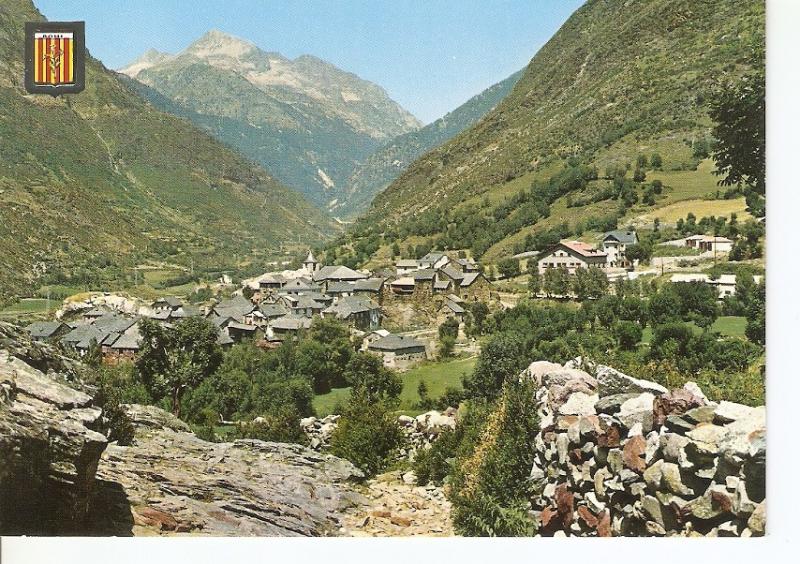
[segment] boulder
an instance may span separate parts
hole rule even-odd
[[[598,413],[613,415],[619,412],[623,403],[638,396],[636,393],[625,393],[623,394],[616,394],[603,397],[596,403],[595,408]]]
[[[541,361],[536,361],[530,364],[526,370],[522,372],[522,377],[527,377],[533,379],[539,387],[540,386],[545,385],[545,378],[548,374],[557,372],[563,369],[563,366],[559,364],[543,360]]]
[[[715,421],[722,424],[729,423],[742,419],[753,417],[753,412],[756,408],[728,401],[721,401],[714,411]]]
[[[602,397],[618,394],[627,393],[635,393],[639,394],[647,392],[658,395],[667,393],[667,389],[656,383],[632,377],[610,367],[602,365],[598,365],[596,369],[595,375],[598,385],[598,394]]]
[[[674,414],[682,414],[691,409],[704,405],[705,401],[702,397],[694,395],[693,393],[685,389],[677,389],[657,397],[653,403],[654,421],[654,425],[658,427],[662,426],[666,421],[667,416]]]
[[[760,502],[757,506],[747,521],[747,525],[754,536],[762,536],[765,534],[766,524],[766,502]]]
[[[622,451],[622,457],[624,466],[633,471],[640,473],[644,472],[646,465],[643,457],[646,449],[646,440],[642,435],[638,435],[629,439],[625,444]]]
[[[558,412],[563,415],[576,415],[580,416],[593,415],[596,413],[594,406],[598,399],[598,395],[594,394],[591,395],[583,392],[577,392],[570,395],[566,402],[558,408]]]
[[[640,433],[649,433],[653,427],[653,404],[655,397],[651,392],[644,392],[636,396],[627,400],[621,404],[618,416],[619,420],[630,430],[638,423],[641,427]]]
[[[88,524],[96,482],[95,475],[100,456],[107,445],[106,437],[97,430],[103,429],[102,410],[92,406],[92,397],[63,383],[54,375],[45,374],[4,349],[0,355],[0,437],[0,534],[59,535],[84,533]]]

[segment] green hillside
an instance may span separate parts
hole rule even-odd
[[[418,130],[401,135],[376,151],[363,163],[356,168],[348,181],[343,212],[351,214],[357,214],[365,211],[375,196],[384,189],[418,158],[428,151],[441,145],[476,123],[506,97],[523,74],[521,70],[504,80],[486,89],[443,117]]]
[[[356,165],[389,139],[417,129],[421,124],[398,105],[379,87],[317,58],[305,55],[291,60],[277,53],[268,53],[248,42],[217,31],[212,30],[175,56],[149,51],[119,72],[143,84],[134,87],[159,109],[187,118],[196,125],[265,167],[282,182],[301,193],[321,208],[340,214],[347,180]]]
[[[330,223],[300,196],[280,184],[268,174],[181,119],[157,112],[94,59],[87,58],[87,89],[81,94],[57,98],[27,95],[22,86],[25,21],[43,19],[30,0],[5,0],[0,6],[0,296],[28,295],[42,284],[92,284],[105,280],[123,284],[131,266],[153,260],[202,269],[223,269],[238,261],[257,260],[288,240],[319,240],[330,234]]]
[[[625,224],[680,200],[711,200],[719,189],[708,158],[713,123],[708,116],[708,98],[720,84],[750,73],[765,40],[764,2],[748,0],[631,0],[626,2],[591,0],[581,7],[534,57],[511,93],[478,124],[420,158],[375,200],[368,214],[352,229],[352,237],[361,241],[356,248],[397,242],[405,253],[408,244],[471,249],[474,255],[492,259],[509,252],[526,249],[537,232],[552,236],[598,231],[616,223]],[[664,186],[655,193],[651,183],[660,177]],[[646,179],[633,179],[638,166]],[[723,206],[730,206],[730,200],[718,199]]]

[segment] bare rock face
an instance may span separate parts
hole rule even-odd
[[[82,533],[90,517],[95,473],[100,455],[106,446],[106,437],[99,432],[102,425],[102,410],[93,406],[91,396],[70,387],[15,356],[8,348],[0,351],[0,534],[43,534],[50,535]],[[44,364],[46,358],[37,347],[19,342],[13,352],[40,359]]]
[[[78,363],[61,355],[57,348],[32,341],[12,326],[0,322],[0,535],[141,535],[168,534],[316,536],[340,534],[345,511],[362,509],[367,500],[355,490],[364,475],[349,462],[296,445],[244,440],[228,443],[208,443],[197,438],[186,424],[170,414],[151,406],[124,406],[136,429],[134,444],[126,447],[107,443],[103,413],[91,396],[72,383]]]
[[[121,535],[196,534],[222,536],[323,536],[339,534],[341,516],[346,510],[364,505],[365,500],[354,488],[355,483],[363,481],[363,474],[349,462],[297,445],[265,442],[256,440],[238,440],[232,443],[208,443],[181,429],[182,422],[154,407],[127,406],[128,412],[137,423],[135,444],[128,447],[110,445],[101,458],[97,476],[101,483],[94,533]]]

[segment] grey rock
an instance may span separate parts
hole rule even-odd
[[[765,534],[766,524],[766,502],[760,502],[747,521],[747,526],[751,531],[753,536],[762,536]]]
[[[706,406],[697,407],[690,410],[683,414],[684,419],[694,424],[705,423],[710,423],[714,421],[716,405],[704,405]]]
[[[598,383],[598,392],[601,397],[618,394],[627,393],[635,393],[639,394],[646,392],[659,395],[667,393],[667,389],[656,383],[634,378],[608,366],[598,365],[595,372],[595,377]]]
[[[3,391],[3,400],[0,404],[0,530],[2,534],[56,535],[84,533],[89,522],[95,483],[95,472],[99,458],[107,444],[106,437],[96,430],[103,427],[102,410],[92,406],[92,397],[67,385],[56,376],[43,373],[26,362],[12,355],[11,350],[2,350],[0,354],[0,387]],[[39,349],[33,344],[23,346],[30,356]]]
[[[624,425],[630,430],[636,424],[641,425],[642,433],[649,433],[653,427],[653,401],[655,397],[651,392],[644,392],[636,396],[627,400],[621,404],[619,412],[617,416]]]
[[[571,394],[565,403],[559,407],[558,412],[562,415],[575,415],[580,416],[593,415],[596,413],[594,405],[600,397],[595,394],[587,394],[583,392],[576,392]]]
[[[679,462],[683,449],[689,441],[689,439],[681,435],[674,433],[667,433],[660,435],[659,439],[660,443],[660,451],[663,458],[669,462]]]
[[[602,397],[594,406],[598,413],[606,413],[613,416],[615,413],[619,413],[619,410],[623,403],[639,395],[634,393],[629,393],[625,394],[618,394]]]
[[[752,413],[755,408],[740,404],[728,401],[721,401],[714,411],[716,421],[720,423],[730,423],[745,418],[751,417]]]

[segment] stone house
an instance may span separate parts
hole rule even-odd
[[[606,261],[609,268],[629,268],[634,266],[626,256],[626,251],[629,246],[638,244],[638,237],[635,231],[629,230],[613,230],[604,234],[601,243],[601,249],[607,254]]]
[[[574,274],[577,268],[587,268],[594,266],[605,269],[607,263],[607,256],[605,252],[594,248],[589,244],[577,241],[562,241],[549,249],[537,262],[539,273],[543,275],[547,269],[565,267],[570,274]]]
[[[480,301],[487,302],[491,299],[492,283],[486,278],[482,272],[478,271],[465,274],[458,288],[458,293],[461,298],[474,302]]]
[[[322,317],[333,317],[353,327],[362,331],[371,331],[379,328],[381,321],[381,313],[380,306],[369,298],[357,296],[349,296],[341,298],[333,305],[325,309],[322,313]]]
[[[281,342],[290,339],[296,338],[299,333],[310,328],[312,323],[312,318],[308,317],[291,314],[276,319],[270,322],[267,326],[265,336],[268,341],[277,342]]]
[[[407,337],[392,334],[376,340],[368,345],[367,351],[382,355],[384,366],[402,370],[406,369],[413,365],[426,359],[427,355],[424,343],[412,337]]]
[[[443,253],[439,252],[430,252],[417,261],[419,269],[433,269],[435,270],[443,267],[450,262],[450,257]]]
[[[413,259],[402,259],[395,262],[395,266],[396,272],[398,276],[403,276],[420,268],[418,262]]]
[[[456,302],[448,298],[443,303],[438,312],[438,318],[442,321],[449,318],[453,318],[457,319],[459,323],[463,323],[466,315],[466,311],[462,304],[463,301]]]
[[[71,328],[67,325],[59,321],[42,321],[40,322],[35,322],[27,326],[26,330],[30,335],[31,339],[35,341],[45,341],[61,337],[70,331]]]

